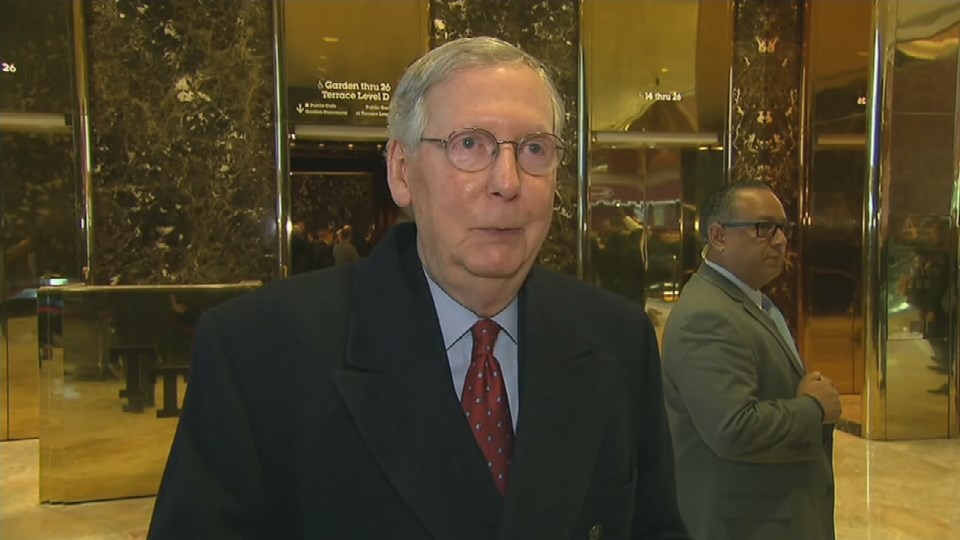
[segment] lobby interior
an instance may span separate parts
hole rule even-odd
[[[642,303],[660,333],[681,288],[700,262],[699,215],[708,195],[730,180],[759,179],[770,185],[797,226],[784,274],[766,290],[785,314],[806,364],[830,377],[842,394],[844,413],[836,435],[837,537],[842,540],[960,539],[960,318],[958,314],[960,161],[960,4],[953,0],[538,0],[363,0],[254,0],[229,1],[59,0],[38,5],[30,0],[0,0],[0,228],[5,248],[0,273],[0,539],[143,539],[184,394],[192,328],[201,311],[269,282],[329,264],[304,255],[350,226],[362,255],[400,218],[385,189],[385,114],[390,94],[405,66],[429,48],[468,35],[494,35],[517,44],[546,62],[566,101],[568,151],[558,176],[554,221],[539,262]],[[379,101],[352,99],[325,90],[351,87],[378,88]],[[932,303],[916,291],[936,291]]]

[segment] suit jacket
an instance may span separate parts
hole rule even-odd
[[[498,491],[469,428],[454,389],[438,319],[417,252],[415,225],[397,225],[369,257],[357,263],[278,281],[207,312],[200,323],[185,402],[157,500],[149,536],[153,539],[215,538],[410,539],[687,539],[676,505],[672,457],[660,385],[659,361],[652,325],[635,305],[570,278],[541,269],[533,270],[522,290],[520,308],[520,404],[510,482],[505,499]]]
[[[704,263],[685,286],[670,315],[664,331],[663,356],[664,393],[676,459],[678,495],[681,513],[692,537],[698,540],[814,540],[834,538],[833,507],[832,426],[822,426],[820,408],[811,396],[796,397],[796,390],[804,370],[771,318],[732,282]]]

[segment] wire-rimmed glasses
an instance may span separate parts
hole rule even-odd
[[[458,169],[465,172],[476,172],[489,167],[495,160],[499,153],[500,145],[505,144],[513,145],[518,166],[529,175],[542,176],[549,174],[560,164],[564,147],[563,142],[553,133],[539,132],[526,135],[518,141],[500,140],[488,131],[474,126],[455,130],[447,138],[420,138],[420,142],[434,142],[443,145],[448,161]]]

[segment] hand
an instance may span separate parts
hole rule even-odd
[[[821,372],[811,372],[804,376],[799,383],[797,390],[797,396],[806,395],[810,396],[817,400],[823,409],[824,414],[823,419],[823,424],[835,424],[840,418],[842,411],[839,395],[832,383],[828,378],[822,376]]]

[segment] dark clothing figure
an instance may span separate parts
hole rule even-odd
[[[304,237],[295,233],[291,238],[291,246],[292,274],[297,274],[309,271],[311,269],[312,247],[310,242]]]
[[[338,266],[346,264],[360,259],[359,253],[350,241],[345,239],[333,247],[332,251],[335,265]]]
[[[498,491],[453,390],[443,337],[417,248],[415,225],[399,225],[359,263],[281,280],[206,312],[200,321],[185,404],[156,503],[149,538],[156,540],[191,538],[281,538],[455,540],[589,538],[602,528],[604,539],[687,540],[676,506],[672,456],[662,398],[656,337],[648,318],[637,305],[568,277],[534,266],[520,294],[521,402],[509,490],[504,499]]]
[[[332,267],[335,263],[332,246],[320,240],[314,247],[311,269],[317,270]]]
[[[902,291],[908,303],[918,310],[923,338],[928,340],[933,353],[931,369],[947,376],[951,371],[949,348],[949,323],[947,294],[949,289],[949,254],[939,246],[916,248],[909,272],[902,286]],[[949,391],[949,384],[946,380],[940,387],[929,390],[933,393],[947,395]]]

